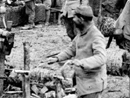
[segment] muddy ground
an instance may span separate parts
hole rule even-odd
[[[6,57],[7,61],[7,63],[13,66],[18,69],[22,69],[23,65],[23,42],[25,42],[25,41],[30,43],[30,61],[31,59],[30,67],[32,70],[35,66],[39,66],[38,65],[46,60],[46,56],[52,53],[52,52],[61,51],[65,48],[70,44],[70,40],[67,35],[66,35],[64,26],[50,25],[52,26],[45,27],[41,25],[37,25],[37,28],[36,28],[32,30],[19,30],[19,27],[15,28],[13,28],[14,32],[16,33],[15,37],[15,41],[14,46],[10,55]],[[129,78],[126,76],[123,77],[119,76],[113,76],[109,75],[108,78],[108,87],[104,94],[102,98],[128,98],[130,92],[129,91]]]

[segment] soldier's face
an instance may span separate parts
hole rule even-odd
[[[73,20],[76,25],[80,25],[81,24],[81,20],[80,19],[76,14],[73,19]]]
[[[80,28],[79,29],[83,27],[83,22],[80,16],[79,18],[76,14],[73,19],[74,23],[75,23],[76,27]]]

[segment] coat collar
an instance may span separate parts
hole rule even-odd
[[[95,23],[91,23],[88,27],[83,30],[85,31],[81,31],[83,32],[79,35],[82,36],[83,36],[87,34],[87,33],[94,24]]]

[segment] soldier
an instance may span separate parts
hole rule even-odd
[[[70,59],[72,60],[67,61],[65,64],[67,64],[73,67],[75,71],[76,77],[76,91],[79,98],[101,98],[102,92],[106,87],[107,82],[106,65],[107,56],[106,55],[106,51],[105,46],[106,48],[105,39],[104,37],[94,24],[92,20],[93,18],[93,12],[90,6],[79,6],[75,11],[75,15],[73,20],[76,26],[79,31],[77,35],[72,42],[71,46],[57,55],[51,58],[48,58],[48,62],[51,63],[58,62]],[[73,59],[71,59],[72,57]]]
[[[96,0],[96,2],[93,0],[66,0],[64,5],[62,9],[63,14],[62,12],[61,17],[62,18],[64,19],[67,32],[67,34],[71,39],[72,41],[78,32],[78,30],[76,30],[75,25],[73,22],[73,20],[74,10],[81,5],[85,5],[85,6],[89,5],[93,8],[94,14],[95,17],[98,17],[100,9],[100,6],[101,0],[100,1],[99,3],[99,0]],[[95,18],[94,18],[96,24],[97,19],[96,21],[96,18]],[[96,4],[96,9],[95,7]]]
[[[67,33],[67,34],[70,38],[72,41],[76,35],[76,30],[73,22],[74,10],[78,7],[80,6],[80,0],[66,0],[64,5],[62,9],[63,14],[62,12],[61,17],[61,18],[65,19],[64,20]]]
[[[5,2],[4,4],[3,0],[0,0],[0,19],[3,23],[4,27],[7,28],[7,26],[5,20],[5,15],[6,11]]]
[[[45,6],[45,14],[46,18],[45,22],[45,26],[48,26],[49,24],[50,14],[50,10],[52,3],[52,1],[50,0],[43,0],[43,2]]]
[[[28,16],[28,19],[29,25],[22,28],[23,29],[30,29],[35,28],[35,22],[34,24],[35,14],[35,4],[36,0],[25,0],[25,11]]]
[[[130,0],[127,0],[127,1],[120,15],[116,21],[115,24],[115,29],[116,29],[114,33],[114,36],[116,40],[117,46],[118,44],[120,48],[125,49],[129,51],[130,51],[130,18],[129,20],[130,16]]]
[[[98,17],[101,5],[102,0],[89,0],[89,5],[91,6],[95,17]]]

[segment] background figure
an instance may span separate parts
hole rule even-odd
[[[50,10],[52,3],[52,1],[50,0],[43,0],[43,4],[45,5],[45,11],[46,9],[45,14],[46,19],[45,17],[46,21],[45,19],[45,25],[48,26],[49,24],[50,14]]]
[[[89,4],[92,8],[94,16],[93,20],[94,20],[95,25],[98,26],[98,22],[101,21],[101,11],[102,9],[101,8],[102,0],[89,0]]]
[[[80,6],[80,0],[66,0],[64,6],[63,4],[62,11],[64,13],[61,14],[61,18],[63,18],[65,23],[66,30],[67,34],[70,38],[72,41],[75,37],[77,32],[76,31],[75,26],[73,20],[74,12],[76,8]]]
[[[53,9],[51,9],[54,16],[53,20],[54,18],[53,22],[56,23],[57,21],[58,25],[62,24],[60,18],[61,11],[63,4],[64,6],[65,0],[52,0],[52,3],[51,8]]]
[[[128,0],[117,0],[116,5],[115,3],[115,8],[119,10],[120,11],[122,11],[127,1]]]
[[[6,0],[5,3],[6,5],[11,6],[17,6],[22,5],[20,6],[25,6],[25,2],[24,1],[12,0]]]
[[[64,17],[64,22],[66,29],[67,34],[70,38],[72,41],[74,39],[76,35],[76,31],[75,26],[73,22],[73,18],[70,18]]]
[[[91,6],[95,17],[98,17],[100,10],[100,8],[102,0],[89,0],[89,5]]]
[[[25,0],[25,11],[28,16],[28,18],[29,26],[25,29],[31,29],[35,27],[34,18],[35,20],[35,4],[36,0]]]
[[[125,49],[129,51],[130,51],[130,0],[127,0],[127,1],[120,15],[116,21],[115,24],[115,29],[116,29],[114,33],[114,37],[116,40],[117,46],[118,44],[120,48]]]
[[[2,20],[4,27],[7,28],[7,26],[5,20],[5,16],[6,10],[5,3],[1,0],[0,3],[0,20]]]
[[[72,41],[74,39],[78,32],[79,31],[75,28],[75,24],[73,22],[73,14],[75,13],[73,13],[75,9],[81,5],[87,6],[90,5],[91,6],[94,13],[94,19],[93,19],[96,25],[97,23],[97,18],[100,14],[101,8],[101,4],[102,0],[66,0],[64,5],[62,9],[63,13],[63,14],[60,16],[64,18],[65,26],[66,26],[66,30],[68,35],[71,39]]]

